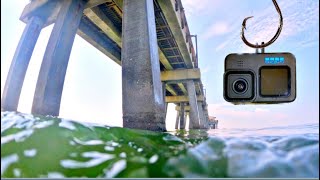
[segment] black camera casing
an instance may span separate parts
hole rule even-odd
[[[225,67],[223,92],[225,100],[234,104],[246,104],[250,103],[271,104],[286,103],[293,102],[296,98],[296,60],[294,55],[290,53],[257,53],[251,54],[229,54],[225,59]]]

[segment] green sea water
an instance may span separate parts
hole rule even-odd
[[[279,131],[278,135],[268,135],[269,129],[260,129],[264,134],[241,129],[225,132],[217,130],[206,131],[202,130],[178,131],[162,133],[106,126],[72,121],[59,118],[36,116],[14,112],[1,112],[1,177],[38,178],[88,177],[127,178],[170,177],[204,178],[209,177],[283,177],[287,178],[298,177],[319,177],[319,124],[304,126],[306,133],[295,133],[288,127],[285,135]],[[296,128],[301,130],[301,126]]]

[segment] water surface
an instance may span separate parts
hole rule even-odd
[[[77,122],[59,118],[36,116],[13,112],[1,112],[1,177],[42,177],[46,178],[81,177],[165,177],[185,177],[190,178],[203,177],[281,177],[285,178],[300,177],[319,177],[319,124],[309,124],[301,126],[275,127],[260,129],[219,129],[206,131],[202,130],[181,131],[162,133],[113,127]]]

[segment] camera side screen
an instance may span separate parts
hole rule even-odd
[[[260,70],[260,94],[261,96],[270,97],[286,97],[290,95],[291,88],[290,83],[291,79],[290,75],[290,71],[289,67],[269,66],[271,67],[261,67]]]

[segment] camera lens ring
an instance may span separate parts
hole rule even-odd
[[[240,94],[244,94],[248,89],[248,83],[245,79],[241,78],[237,79],[237,80],[233,82],[232,88],[235,93]]]

